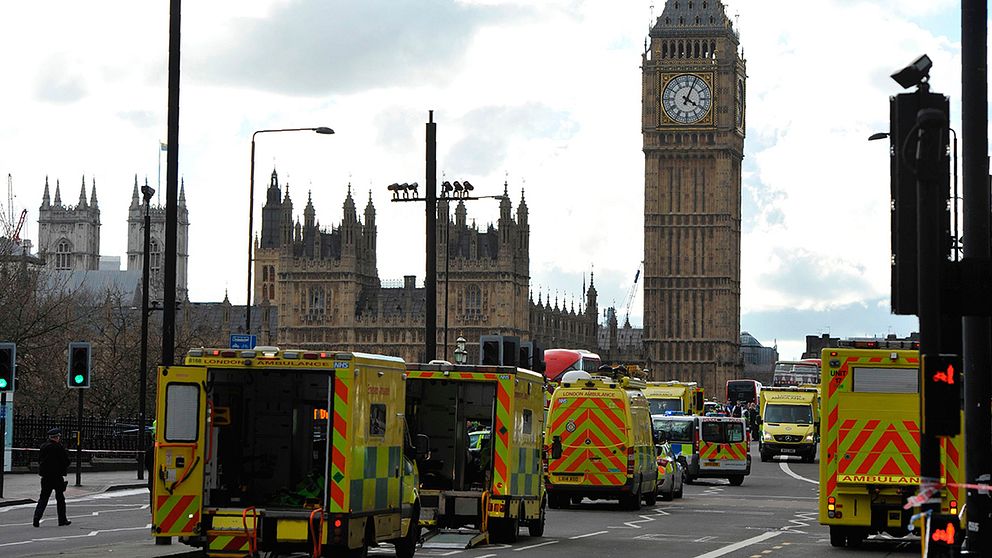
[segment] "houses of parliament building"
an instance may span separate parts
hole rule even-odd
[[[272,171],[263,208],[261,236],[255,239],[254,276],[254,299],[263,311],[262,323],[269,323],[265,312],[277,312],[277,328],[259,342],[284,346],[326,348],[397,355],[408,361],[423,361],[425,289],[416,285],[415,276],[406,276],[402,285],[384,285],[378,274],[376,212],[370,196],[360,216],[349,185],[339,225],[322,228],[311,198],[304,207],[302,223],[295,214],[288,187],[281,185],[276,170]],[[458,201],[452,213],[449,200],[438,200],[437,250],[438,356],[453,359],[454,342],[460,336],[469,340],[469,362],[477,362],[479,336],[489,334],[513,335],[542,343],[544,347],[596,348],[598,307],[596,290],[592,281],[584,291],[585,302],[578,310],[543,299],[534,300],[530,288],[528,210],[523,192],[514,212],[505,184],[498,221],[482,230],[469,222],[464,202]],[[449,327],[447,340],[443,329],[445,305]]]

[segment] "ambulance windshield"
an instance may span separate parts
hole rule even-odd
[[[810,405],[795,405],[773,404],[766,404],[763,421],[767,423],[809,424],[812,422],[812,413]]]

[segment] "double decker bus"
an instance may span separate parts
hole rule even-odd
[[[549,349],[544,352],[545,366],[545,376],[549,382],[558,382],[561,376],[566,372],[574,370],[579,370],[595,374],[602,364],[601,359],[598,354],[582,349]]]
[[[752,402],[758,404],[762,384],[756,380],[750,379],[742,379],[738,380],[728,380],[726,385],[727,399],[728,403],[735,404],[747,404]]]
[[[797,361],[777,361],[774,366],[772,387],[794,387],[819,385],[821,374],[821,359],[806,359]]]

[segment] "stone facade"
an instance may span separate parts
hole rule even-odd
[[[91,179],[91,195],[87,202],[84,176],[83,178],[78,203],[74,206],[63,205],[59,181],[56,181],[55,198],[51,201],[48,178],[46,176],[42,204],[39,209],[38,250],[39,254],[50,268],[63,271],[96,271],[99,267],[100,233],[100,211],[97,199],[95,179]]]
[[[164,205],[150,204],[149,210],[150,222],[149,298],[153,301],[163,301],[164,263],[166,209]],[[128,214],[128,234],[126,270],[141,273],[143,266],[143,238],[144,206],[140,194],[136,175]],[[183,301],[188,299],[188,261],[189,257],[188,240],[189,219],[183,182],[180,188],[177,207],[178,226],[177,231],[177,251],[176,270],[177,300]]]
[[[415,276],[405,276],[402,285],[383,284],[378,275],[376,212],[370,196],[360,219],[349,184],[340,225],[321,228],[312,200],[308,199],[301,222],[294,215],[288,184],[283,188],[274,170],[266,193],[261,236],[255,240],[254,301],[275,309],[278,315],[274,342],[283,346],[352,350],[398,355],[409,361],[423,361],[425,300],[425,289],[417,285]],[[529,300],[529,236],[528,211],[523,193],[515,213],[505,186],[498,222],[483,229],[469,223],[465,202],[457,201],[452,215],[449,200],[439,200],[437,240],[438,357],[453,359],[454,343],[460,335],[469,341],[470,362],[477,361],[479,336],[487,334],[501,334],[542,341],[580,339],[567,330],[591,332],[587,346],[595,347],[595,314],[560,319],[532,335],[532,323],[543,323],[551,310]],[[443,308],[447,307],[448,335],[445,340]]]
[[[741,203],[741,163],[743,156],[745,121],[745,62],[739,52],[739,40],[720,0],[701,1],[669,0],[650,33],[650,42],[643,56],[642,126],[645,161],[645,221],[644,346],[646,359],[655,379],[680,379],[700,382],[709,393],[719,393],[727,380],[741,376],[742,364],[739,355]]]
[[[126,285],[127,292],[132,292],[135,278],[140,286],[143,257],[143,222],[144,210],[140,197],[136,176],[128,216],[127,266],[125,270],[100,265],[100,211],[97,200],[95,178],[91,183],[91,194],[87,202],[84,179],[77,206],[68,207],[62,204],[59,181],[56,182],[55,197],[51,201],[48,179],[46,180],[38,222],[39,256],[45,260],[47,266],[59,271],[80,272],[71,280],[72,284],[100,290],[112,285]],[[165,206],[153,205],[150,209],[151,222],[150,279],[150,301],[163,301],[165,230]],[[189,222],[184,185],[180,189],[178,201],[177,260],[177,301],[187,301],[188,239]],[[112,260],[104,257],[105,263]]]

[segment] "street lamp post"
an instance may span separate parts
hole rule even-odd
[[[146,409],[147,357],[149,302],[149,294],[150,272],[149,268],[150,234],[150,222],[149,203],[155,191],[146,184],[140,188],[144,202],[143,238],[142,287],[140,364],[139,369],[139,398],[138,439],[142,446],[139,450],[148,446],[144,443],[145,439]],[[143,451],[138,451],[137,479],[144,480]]]
[[[271,129],[256,130],[252,135],[251,145],[250,168],[249,211],[248,240],[246,310],[245,333],[250,335],[251,329],[252,280],[253,248],[252,242],[253,228],[254,188],[255,155],[256,135],[264,133],[308,131],[327,135],[335,133],[333,129],[321,126],[317,127]]]

